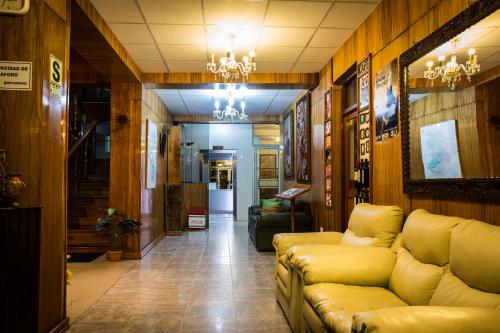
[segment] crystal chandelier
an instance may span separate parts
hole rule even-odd
[[[237,61],[234,49],[234,41],[237,35],[231,34],[227,37],[229,38],[230,46],[225,57],[220,58],[220,64],[218,68],[215,62],[215,54],[212,52],[210,55],[210,59],[207,65],[207,70],[215,74],[217,74],[221,77],[226,81],[228,80],[239,79],[240,75],[245,79],[251,74],[251,72],[256,70],[255,52],[250,50],[249,55],[245,55],[241,61],[243,62]]]
[[[240,111],[235,106],[235,100],[237,93],[236,88],[234,84],[230,84],[228,88],[225,91],[225,95],[226,105],[224,109],[221,109],[221,104],[219,100],[215,98],[214,104],[213,117],[219,120],[225,120],[229,121],[240,120],[247,120],[248,116],[245,111],[246,104],[244,98],[244,92],[245,90],[243,86],[240,90],[243,94],[242,98],[243,98],[240,102]],[[216,87],[216,92],[218,91],[218,87]]]
[[[480,71],[480,65],[478,62],[478,58],[473,48],[468,49],[469,58],[465,65],[457,62],[457,57],[456,53],[458,38],[454,38],[452,41],[453,49],[451,57],[451,60],[445,63],[446,55],[441,55],[438,57],[439,65],[433,68],[433,61],[427,61],[427,69],[424,73],[424,77],[432,81],[438,77],[441,77],[442,83],[447,82],[449,87],[454,91],[456,83],[461,81],[462,70],[467,75],[467,79],[470,83],[470,77]]]

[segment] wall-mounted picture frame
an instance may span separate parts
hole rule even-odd
[[[394,59],[387,65],[383,67],[380,71],[376,73],[375,79],[374,100],[375,121],[376,131],[376,142],[389,139],[398,135],[399,104],[398,101],[399,96],[398,67],[398,59]]]
[[[294,140],[294,113],[291,109],[284,117],[283,124],[283,138],[284,172],[284,176],[285,180],[293,180],[295,176],[294,173],[294,150],[295,145]]]
[[[324,163],[325,201],[325,207],[332,207],[332,173],[331,171],[332,167],[332,134],[333,130],[332,125],[332,89],[328,89],[328,90],[324,95],[324,147]]]
[[[147,131],[146,136],[147,140],[146,145],[146,189],[152,189],[156,188],[157,165],[158,145],[158,141],[157,124],[151,119],[147,119]]]
[[[295,160],[296,182],[300,183],[309,184],[311,183],[311,134],[310,97],[310,93],[308,92],[298,100],[296,104],[296,149]]]

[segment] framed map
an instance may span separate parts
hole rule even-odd
[[[422,156],[422,160],[426,179],[458,178],[462,178],[457,142],[455,119],[442,122],[421,127],[420,132]]]

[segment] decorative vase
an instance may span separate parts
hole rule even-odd
[[[122,250],[108,250],[107,253],[107,257],[108,261],[113,262],[117,262],[121,260],[122,252]]]
[[[4,184],[5,188],[6,196],[11,200],[10,204],[15,207],[19,206],[17,199],[22,189],[25,188],[26,184],[22,181],[21,176],[23,174],[17,173],[9,173],[7,176]]]

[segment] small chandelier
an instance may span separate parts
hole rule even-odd
[[[215,55],[212,51],[210,54],[210,59],[207,65],[207,70],[215,74],[217,74],[221,77],[226,81],[228,80],[239,79],[240,75],[245,79],[251,74],[251,72],[256,70],[255,52],[250,50],[249,55],[245,55],[242,60],[242,62],[236,60],[234,49],[234,41],[237,35],[231,34],[228,36],[230,43],[230,47],[227,52],[225,57],[220,58],[220,64],[218,68],[215,62]]]
[[[480,65],[474,48],[468,49],[469,60],[464,64],[457,63],[456,46],[458,40],[458,36],[452,40],[453,48],[451,60],[445,63],[446,55],[441,55],[438,57],[439,65],[432,69],[433,61],[429,60],[426,64],[428,68],[424,73],[424,77],[431,80],[431,84],[435,78],[440,77],[443,83],[447,82],[449,87],[454,91],[456,83],[461,81],[462,70],[467,75],[467,79],[470,83],[470,77],[480,71]]]
[[[224,109],[221,109],[221,104],[219,100],[215,98],[214,104],[213,117],[219,120],[224,120],[231,121],[238,120],[242,121],[248,119],[248,116],[245,112],[246,103],[243,95],[243,99],[240,103],[240,111],[235,106],[235,95],[236,89],[234,84],[231,84],[228,89],[225,90],[226,94],[225,98],[227,103]],[[245,89],[240,89],[243,91]],[[216,87],[216,91],[218,90]]]

